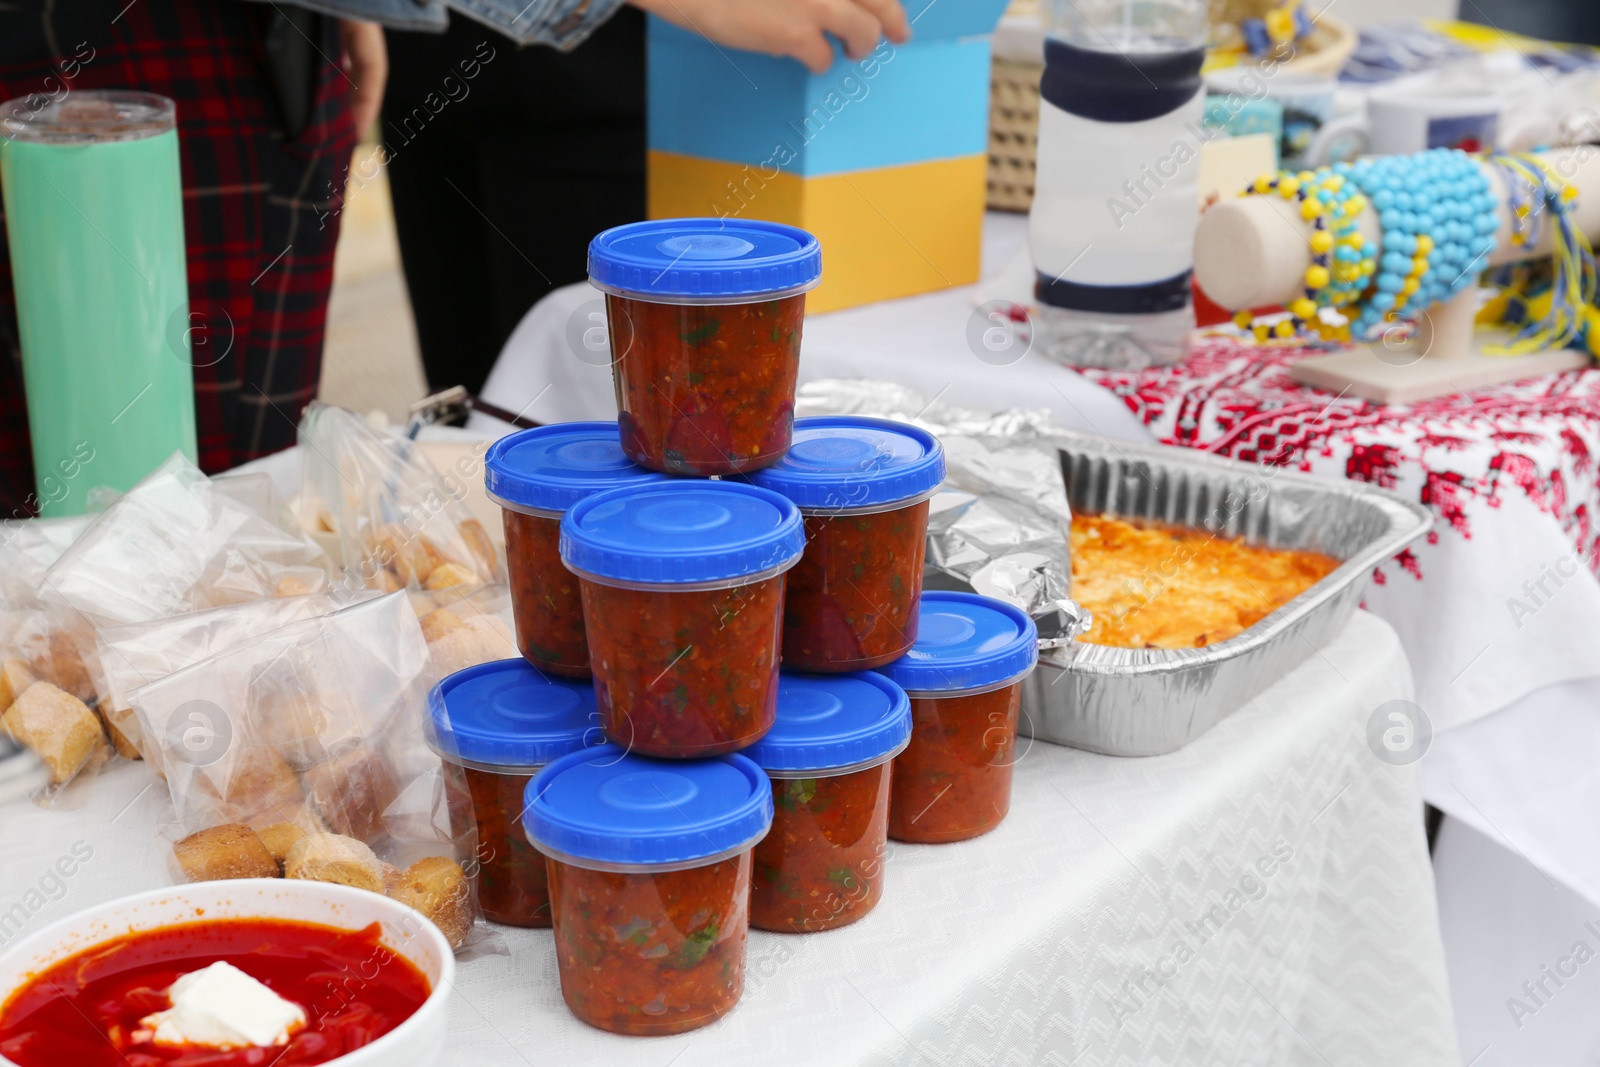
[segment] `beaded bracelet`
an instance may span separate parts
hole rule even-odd
[[[1250,329],[1259,341],[1274,336],[1286,339],[1314,329],[1326,340],[1348,340],[1346,328],[1322,321],[1319,312],[1322,307],[1342,307],[1357,299],[1376,266],[1371,255],[1365,252],[1366,242],[1354,223],[1366,206],[1365,198],[1344,176],[1324,171],[1261,175],[1243,195],[1275,193],[1286,200],[1298,200],[1300,216],[1312,224],[1311,249],[1313,259],[1304,276],[1304,295],[1289,303],[1290,317],[1269,326],[1244,309],[1237,313],[1234,320],[1241,329]]]
[[[1460,151],[1437,149],[1417,155],[1380,157],[1294,175],[1264,175],[1241,195],[1276,193],[1300,201],[1302,217],[1313,224],[1311,265],[1305,273],[1305,295],[1289,304],[1290,318],[1269,327],[1246,310],[1235,315],[1235,323],[1265,341],[1271,334],[1284,339],[1313,330],[1326,340],[1365,340],[1390,323],[1413,323],[1427,307],[1450,299],[1471,284],[1476,270],[1494,249],[1498,219],[1487,179],[1474,161]],[[1358,220],[1369,204],[1378,213],[1383,235],[1375,242],[1367,242],[1359,229]],[[1347,321],[1341,326],[1323,320],[1322,308],[1336,308]]]
[[[1351,325],[1354,337],[1365,340],[1386,323],[1414,322],[1425,308],[1451,299],[1470,284],[1494,248],[1498,219],[1487,179],[1472,158],[1456,150],[1436,149],[1415,155],[1387,156],[1334,165],[1335,173],[1343,173],[1366,193],[1382,224],[1380,271],[1374,281],[1374,291],[1361,306]]]
[[[1549,288],[1523,302],[1524,315],[1517,333],[1508,344],[1485,346],[1484,352],[1494,355],[1518,355],[1568,346],[1579,342],[1592,351],[1598,346],[1594,332],[1597,283],[1595,259],[1587,237],[1572,221],[1577,195],[1576,187],[1561,180],[1537,156],[1495,152],[1485,159],[1503,177],[1511,219],[1511,242],[1519,248],[1531,249],[1539,245],[1544,225],[1552,225],[1552,253]],[[1521,289],[1525,298],[1534,296],[1525,287],[1512,284],[1507,293]],[[1509,300],[1491,302],[1491,306],[1509,307]],[[1507,319],[1502,309],[1499,322]]]

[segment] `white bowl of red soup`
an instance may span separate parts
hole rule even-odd
[[[454,982],[454,956],[443,934],[419,913],[384,896],[315,880],[249,879],[194,884],[132,896],[80,912],[23,940],[0,956],[0,1064],[21,1067],[276,1067],[331,1063],[343,1067],[427,1067],[439,1059],[445,1041],[449,992]],[[233,984],[203,1000],[194,982],[177,987],[178,979],[207,970],[225,971]],[[299,1006],[299,1021],[283,1021],[283,1001]]]

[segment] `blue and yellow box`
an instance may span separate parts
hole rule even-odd
[[[861,61],[841,56],[825,75],[813,75],[798,61],[727,49],[656,18],[649,21],[648,206],[650,217],[701,216],[756,218],[798,225],[818,235],[823,251],[823,283],[808,296],[808,311],[828,311],[977,281],[985,200],[990,48],[988,37],[1005,6],[1005,0],[906,0],[914,40],[902,46],[885,41]]]

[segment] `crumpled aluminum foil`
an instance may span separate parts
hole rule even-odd
[[[942,490],[931,499],[924,587],[969,591],[1007,601],[1027,612],[1038,624],[1041,648],[1064,647],[1092,624],[1091,615],[1070,599],[1069,535],[1071,518],[1058,452],[1047,438],[1051,431],[1048,410],[1013,409],[992,413],[959,408],[895,383],[862,379],[824,379],[801,386],[796,399],[796,415],[852,414],[888,418],[917,425],[939,436],[946,452],[947,478]]]

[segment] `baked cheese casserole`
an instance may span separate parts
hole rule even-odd
[[[1129,521],[1102,515],[1073,515],[1071,530],[1072,597],[1095,616],[1093,626],[1079,641],[1116,647],[1173,649],[1202,647],[1231,638],[1284,604],[1334,570],[1341,562],[1321,553],[1258,547],[1199,529]]]

